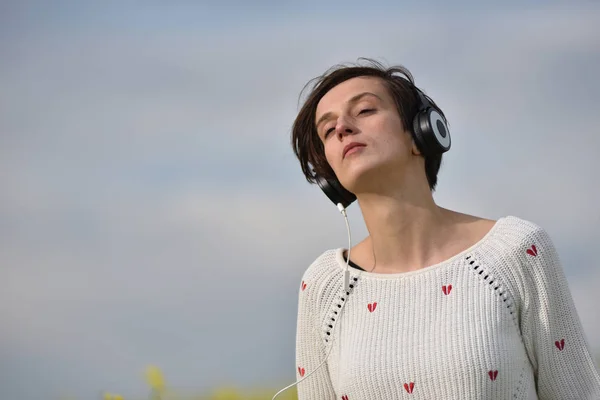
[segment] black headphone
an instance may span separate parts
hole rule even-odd
[[[415,90],[420,100],[419,109],[413,120],[413,137],[420,152],[425,156],[430,156],[447,152],[451,146],[451,139],[447,123],[440,113],[436,109],[420,89],[413,85],[411,82],[407,81]],[[326,179],[315,174],[315,178],[319,187],[335,205],[340,204],[345,208],[356,200],[356,196],[344,188],[341,184],[338,179]]]

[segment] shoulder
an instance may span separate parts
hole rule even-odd
[[[341,256],[342,248],[337,248],[333,249],[328,249],[324,251],[313,260],[303,273],[302,277],[302,281],[307,284],[310,282],[314,285],[320,286],[327,285],[328,282],[337,277],[341,276],[343,272],[338,260]]]
[[[499,275],[514,281],[522,281],[532,274],[558,263],[558,257],[552,240],[546,230],[535,222],[514,216],[506,216],[499,219],[487,236],[474,251],[475,258]]]
[[[516,216],[507,216],[500,219],[498,222],[493,236],[496,241],[500,241],[506,244],[506,248],[515,251],[526,254],[528,249],[534,251],[539,247],[553,246],[549,233],[542,227],[536,223]]]
[[[507,216],[498,220],[492,231],[488,240],[476,252],[476,257],[491,270],[497,277],[514,290],[522,295],[528,292],[534,282],[541,280],[541,276],[554,275],[561,269],[559,257],[549,233],[542,227],[536,223],[516,216]]]
[[[518,260],[524,274],[534,276],[552,274],[562,275],[562,268],[561,261],[553,240],[548,231],[536,223],[531,221],[515,217],[507,217],[501,232],[506,241],[511,245],[509,249]]]
[[[330,249],[323,252],[307,267],[302,276],[302,280],[300,286],[300,297],[305,301],[311,301],[316,308],[328,307],[326,303],[333,301],[337,293],[343,291],[343,269],[340,263],[342,248]]]

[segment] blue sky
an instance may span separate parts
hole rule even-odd
[[[550,232],[560,253],[582,321],[594,350],[600,354],[599,271],[595,250],[600,239],[600,186],[598,182],[600,135],[598,127],[600,51],[599,4],[591,2],[552,3],[508,1],[485,7],[478,2],[430,3],[426,6],[395,2],[299,3],[262,2],[203,3],[105,4],[20,2],[0,5],[0,202],[0,397],[21,399],[58,398],[62,393],[90,399],[103,389],[143,398],[147,391],[141,374],[148,363],[161,366],[172,386],[193,392],[224,384],[286,386],[294,377],[294,345],[297,286],[304,270],[324,249],[346,245],[345,223],[321,192],[305,182],[288,141],[303,84],[335,64],[369,56],[390,64],[405,64],[413,73],[417,83],[445,110],[453,133],[453,149],[445,158],[435,199],[442,206],[491,218],[512,214],[537,222]],[[348,209],[355,243],[367,234],[356,204]]]

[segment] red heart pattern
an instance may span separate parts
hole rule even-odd
[[[526,253],[534,257],[538,256],[538,250],[535,245],[531,245],[531,247],[526,250]],[[415,382],[410,382],[403,385],[407,393],[412,394],[414,390]],[[563,350],[565,346],[565,339],[563,338],[554,342],[555,345],[559,351]],[[442,292],[446,295],[450,295],[452,288],[452,284],[442,285]],[[498,370],[491,370],[487,372],[491,381],[496,381],[498,374]],[[370,313],[375,311],[378,303],[376,302],[368,303],[367,307]],[[304,377],[305,373],[305,369],[301,367],[298,367],[299,376]],[[307,285],[305,281],[302,281],[301,286],[302,291],[306,290]],[[346,394],[340,397],[343,400],[349,400],[349,398]]]
[[[452,285],[444,285],[443,287],[442,285],[442,290],[445,295],[449,295],[452,289]]]

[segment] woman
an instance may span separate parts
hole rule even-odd
[[[584,335],[556,250],[547,233],[534,223],[510,215],[495,221],[441,208],[432,199],[443,153],[451,147],[444,112],[415,86],[410,72],[401,66],[388,69],[373,61],[370,65],[337,66],[319,78],[296,119],[292,133],[293,148],[308,182],[317,183],[345,215],[345,208],[356,198],[370,235],[354,247],[325,250],[304,272],[299,293],[296,357],[299,400],[390,400],[403,398],[442,399],[600,399],[600,377]]]

